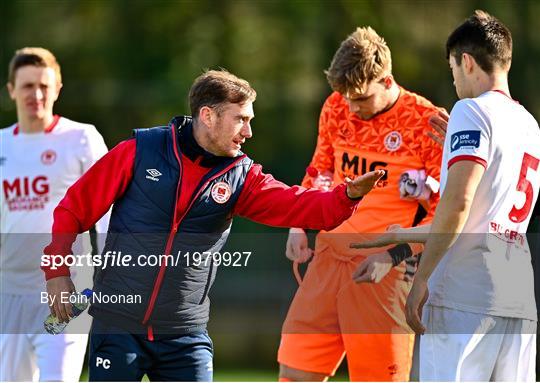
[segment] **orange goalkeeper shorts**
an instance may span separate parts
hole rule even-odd
[[[351,381],[408,381],[411,366],[414,337],[406,324],[404,309],[407,295],[411,285],[403,279],[404,267],[393,268],[387,276],[378,284],[367,283],[357,284],[352,280],[352,275],[358,265],[365,257],[341,257],[335,254],[329,246],[320,246],[324,249],[318,249],[295,296],[282,329],[282,335],[278,355],[278,362],[294,369],[325,374],[329,376],[333,376],[346,353],[350,377]]]

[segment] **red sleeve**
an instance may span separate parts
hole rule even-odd
[[[44,254],[65,256],[72,253],[71,247],[78,233],[85,232],[97,222],[110,208],[113,203],[124,193],[132,178],[136,147],[136,139],[130,139],[119,144],[99,160],[75,183],[67,190],[66,194],[54,211],[54,222],[52,228],[52,241],[44,250]],[[48,266],[41,267],[45,274],[46,280],[60,276],[69,276],[70,272],[66,265],[53,270]]]
[[[359,200],[352,200],[347,197],[344,183],[339,185],[332,190],[327,192],[316,189],[309,189],[299,186],[289,186],[274,179],[272,175],[264,174],[261,166],[256,164],[249,171],[243,189],[235,207],[234,213],[260,223],[272,226],[283,227],[298,227],[307,229],[330,230],[336,227],[352,215]]]

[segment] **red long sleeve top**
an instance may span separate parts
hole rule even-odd
[[[344,183],[327,192],[296,186],[289,186],[275,179],[272,175],[263,173],[261,165],[255,163],[248,173],[240,196],[233,210],[233,214],[245,217],[259,223],[279,227],[300,227],[311,229],[331,230],[349,217],[355,210],[358,200],[352,200],[347,197]],[[65,196],[54,211],[54,221],[52,229],[52,241],[44,250],[45,255],[67,255],[71,253],[71,247],[78,233],[86,231],[108,211],[114,202],[123,195],[132,179],[136,148],[136,139],[130,139],[119,144],[103,157],[92,167],[73,185],[69,188]],[[194,156],[189,157],[182,153],[183,178],[182,183],[182,190],[177,206],[179,213],[184,212],[199,182],[211,168],[200,165],[202,157]],[[59,276],[70,276],[69,268],[64,265],[53,270],[46,266],[42,266],[47,280]]]

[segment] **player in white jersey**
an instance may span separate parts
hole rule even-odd
[[[400,241],[427,241],[406,306],[407,322],[415,332],[422,335],[420,343],[420,380],[439,381],[535,381],[536,313],[531,256],[525,235],[540,186],[540,132],[537,122],[520,104],[511,99],[507,80],[511,62],[512,41],[510,32],[499,20],[482,11],[477,11],[450,35],[447,42],[447,53],[459,100],[452,110],[448,124],[441,169],[441,199],[431,226],[423,229],[425,234],[415,234],[405,229],[387,235],[378,244]]]
[[[70,186],[108,150],[102,138],[93,125],[79,123],[53,114],[53,107],[62,86],[59,66],[51,52],[41,48],[24,48],[16,52],[10,64],[8,84],[9,94],[16,104],[18,122],[0,131],[0,176],[1,180],[0,213],[0,381],[7,381],[75,381],[79,379],[87,343],[87,334],[68,334],[54,335],[44,334],[43,321],[49,313],[48,305],[40,303],[41,293],[46,290],[40,264],[42,249],[49,241],[54,209]],[[106,232],[107,218],[96,228],[98,232]],[[83,246],[85,241],[79,239],[77,248],[74,252],[84,253]],[[88,286],[80,286],[75,282],[77,288],[81,289]],[[89,284],[92,279],[84,281]]]

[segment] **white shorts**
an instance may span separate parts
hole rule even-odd
[[[421,336],[420,347],[420,381],[535,381],[536,337],[536,321],[516,318],[499,317],[460,311],[452,309],[427,305],[424,309],[422,321],[426,324],[426,334]]]
[[[0,294],[0,319],[1,323],[0,344],[0,381],[78,381],[82,368],[89,334],[67,334],[51,335],[43,332],[43,321],[49,313],[48,306],[40,304],[35,295],[22,295]],[[84,322],[88,320],[84,318],[78,318],[74,320]]]

